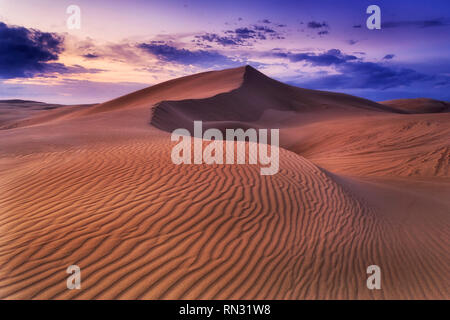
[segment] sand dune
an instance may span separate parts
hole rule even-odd
[[[381,104],[402,110],[408,113],[431,113],[450,112],[450,103],[448,102],[431,99],[423,98],[418,98],[416,99],[401,99],[385,101],[381,102]]]
[[[172,80],[153,86],[132,93],[101,104],[86,113],[90,114],[121,109],[126,109],[138,107],[149,107],[158,102],[165,100],[197,99],[209,97],[238,88],[241,84],[243,80],[244,67],[213,72],[208,72],[196,74]]]
[[[71,106],[55,104],[49,104],[35,101],[17,100],[0,100],[0,130],[10,129],[48,122],[67,117],[70,113],[77,113],[82,110],[94,106],[92,105],[73,105]]]
[[[157,103],[154,109],[151,124],[156,127],[170,132],[177,128],[191,128],[193,120],[202,120],[207,127],[207,121],[235,121],[251,123],[257,126],[266,111],[272,112],[270,121],[272,125],[279,123],[283,113],[294,113],[297,118],[301,115],[308,114],[315,117],[351,115],[369,112],[401,112],[396,109],[357,97],[338,93],[324,92],[293,87],[269,78],[251,67],[247,66],[243,68],[231,69],[242,77],[241,85],[234,90],[223,92],[212,97],[201,99],[188,99],[173,101],[169,98]]]
[[[378,116],[345,118],[334,120],[327,120],[289,129],[288,134],[295,137],[294,142],[285,146],[289,149],[309,159],[315,163],[334,172],[351,175],[366,176],[402,176],[425,177],[449,177],[450,157],[450,128],[449,124],[450,114],[400,115],[384,114]]]
[[[449,150],[450,132],[448,114],[409,114],[399,106],[387,106],[352,96],[291,87],[266,77],[252,68],[246,67],[179,78],[108,102],[86,108],[74,108],[63,117],[47,118],[42,113],[20,127],[0,130],[0,299],[391,299],[449,299],[449,253],[450,207]],[[204,120],[207,125],[222,128],[231,126],[281,128],[280,171],[274,176],[260,176],[258,165],[173,165],[170,159],[172,128],[189,127],[193,120]],[[65,269],[72,264],[80,265],[82,272],[82,290],[67,290]],[[382,290],[368,290],[366,268],[374,263],[382,269]]]

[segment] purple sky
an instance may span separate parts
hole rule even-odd
[[[101,102],[168,79],[203,71],[220,69],[249,64],[270,76],[293,85],[316,89],[344,92],[379,101],[398,98],[427,97],[450,101],[450,0],[418,1],[387,0],[379,1],[352,0],[278,1],[146,1],[142,0],[120,1],[50,1],[0,0],[0,99],[18,98],[60,103],[82,103]],[[381,30],[369,30],[366,26],[366,9],[371,3],[381,7]],[[79,30],[68,29],[66,8],[73,3],[81,8],[81,26]]]

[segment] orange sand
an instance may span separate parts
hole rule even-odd
[[[37,113],[10,115],[0,123],[0,227],[0,299],[382,299],[450,299],[449,276],[450,187],[449,170],[450,112],[430,113],[430,105],[388,102],[381,104],[348,95],[295,88],[268,78],[250,67],[198,74],[166,82],[99,105],[64,107]],[[204,127],[281,128],[280,172],[272,176],[261,176],[257,165],[172,165],[170,131],[179,127],[190,128],[193,120],[204,120]],[[81,267],[82,290],[67,290],[65,269],[73,263]],[[381,266],[383,290],[368,290],[366,268],[373,264]]]

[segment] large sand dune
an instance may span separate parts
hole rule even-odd
[[[180,78],[94,106],[72,107],[59,112],[51,110],[14,118],[15,126],[0,129],[0,299],[83,299],[92,298],[151,299],[155,298],[214,299],[449,299],[449,250],[450,211],[449,146],[450,136],[449,113],[410,114],[396,105],[387,106],[353,96],[291,87],[266,77],[249,66]],[[189,128],[194,120],[202,120],[210,127],[260,127],[281,129],[280,171],[274,176],[260,176],[258,165],[173,165],[171,159],[170,130],[182,127]],[[65,269],[74,263],[82,269],[82,290],[67,290]],[[368,290],[366,268],[374,263],[382,269],[382,290]]]

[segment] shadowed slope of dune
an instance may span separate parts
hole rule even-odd
[[[264,299],[449,299],[449,199],[450,185],[448,168],[449,114],[400,114],[394,109],[366,100],[342,94],[322,92],[291,87],[266,77],[252,68],[244,67],[175,79],[84,110],[74,110],[63,117],[0,131],[0,298],[67,299],[107,298]],[[281,128],[280,169],[275,176],[261,176],[258,165],[173,165],[171,159],[170,127],[188,127],[193,120],[205,120],[209,125],[224,128],[231,126]],[[66,268],[73,264],[80,265],[82,272],[82,290],[68,290]],[[366,268],[374,263],[382,269],[382,290],[368,290]]]

